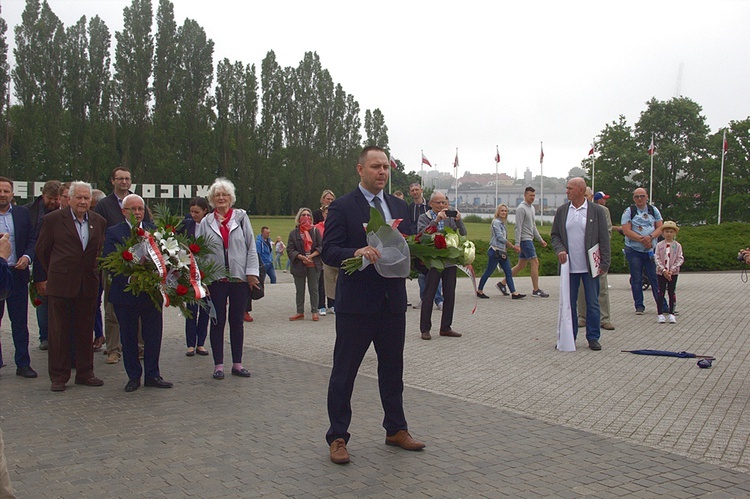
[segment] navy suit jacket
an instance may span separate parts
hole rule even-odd
[[[404,278],[383,278],[371,264],[363,271],[357,271],[348,276],[343,270],[339,270],[336,293],[336,312],[352,314],[405,313],[407,300]],[[339,268],[343,260],[353,257],[356,250],[367,245],[366,232],[363,225],[369,221],[370,206],[358,187],[352,192],[337,199],[330,204],[324,232],[322,258],[327,265]],[[384,194],[385,200],[393,219],[403,219],[398,228],[401,233],[412,234],[407,204],[402,200],[392,195]]]
[[[23,255],[27,255],[30,259],[30,263],[34,262],[35,254],[35,247],[37,236],[36,225],[32,223],[28,209],[22,206],[12,206],[11,212],[14,226],[15,250],[16,258],[20,259]],[[20,274],[28,281],[29,273],[29,267]]]
[[[141,296],[125,290],[128,284],[128,280],[126,276],[120,275],[112,275],[112,282],[108,297],[109,302],[116,305],[135,305]],[[122,222],[106,229],[106,233],[103,252],[104,257],[117,250],[117,245],[123,243],[130,237],[131,231],[131,227],[127,221]],[[143,227],[150,230],[156,227],[152,224],[143,221]],[[151,300],[148,296],[143,296],[150,302]],[[145,295],[145,293],[140,294]]]

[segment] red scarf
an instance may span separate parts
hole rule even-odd
[[[229,241],[229,236],[230,230],[228,226],[229,222],[232,218],[233,210],[230,208],[219,224],[219,229],[223,242],[224,249],[228,249]],[[214,214],[217,219],[221,218],[221,215],[215,210]]]
[[[304,245],[305,253],[307,254],[311,253],[312,243],[312,239],[309,232],[312,228],[312,224],[310,220],[306,219],[305,221],[300,221],[299,229]]]

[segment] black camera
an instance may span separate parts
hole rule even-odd
[[[458,214],[457,210],[446,210],[445,213],[448,218],[455,218]]]
[[[744,262],[746,253],[750,253],[750,249],[743,249],[741,250],[740,250],[737,256],[737,260],[741,262]]]

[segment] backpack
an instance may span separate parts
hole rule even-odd
[[[637,208],[635,204],[630,205],[630,215],[631,221],[634,219],[637,214]],[[655,213],[653,205],[649,203],[648,205],[647,203],[647,210],[650,215],[654,217],[655,217]]]
[[[633,205],[630,205],[630,214],[631,222],[637,214],[637,208],[635,204],[631,204]],[[649,214],[653,217],[655,217],[655,213],[653,205],[649,203],[648,205],[647,203],[647,210]],[[664,238],[660,235],[657,239],[657,241],[662,241]]]

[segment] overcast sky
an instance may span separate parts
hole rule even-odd
[[[173,0],[178,26],[187,18],[195,19],[215,42],[214,65],[223,58],[255,64],[259,77],[260,65],[267,52],[273,49],[281,66],[297,66],[306,51],[316,51],[332,78],[357,100],[363,110],[380,108],[386,118],[392,153],[411,170],[420,170],[421,150],[439,171],[450,171],[458,147],[460,177],[465,171],[494,173],[496,144],[501,154],[500,172],[521,175],[528,166],[539,175],[540,142],[544,142],[544,175],[564,176],[586,156],[594,137],[621,114],[633,125],[651,98],[670,100],[677,92],[701,105],[712,133],[732,121],[750,118],[750,0],[690,1],[494,1],[431,2],[407,0],[370,2],[342,1],[319,1]],[[122,12],[129,0],[47,0],[67,28],[82,16],[100,15],[112,33],[122,29]],[[25,0],[1,0],[2,16],[9,25],[8,42],[13,48],[13,26],[20,22]],[[152,0],[155,15],[159,0]]]

